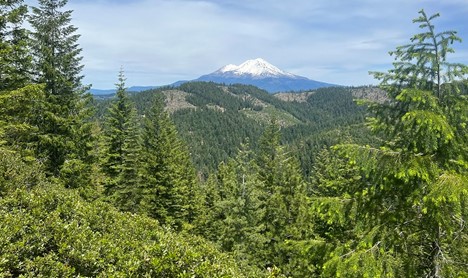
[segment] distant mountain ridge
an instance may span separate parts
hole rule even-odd
[[[94,95],[110,95],[115,93],[116,91],[116,89],[92,89],[94,88],[90,89],[90,93]],[[140,92],[142,91],[154,89],[159,87],[161,86],[134,86],[127,88],[128,93],[129,92]]]
[[[282,70],[261,58],[247,60],[238,66],[233,64],[226,65],[215,71],[209,74],[203,75],[196,79],[192,80],[188,80],[178,81],[169,85],[170,86],[177,87],[187,82],[196,81],[201,81],[218,83],[223,84],[237,84],[252,85],[265,90],[271,93],[312,90],[325,87],[335,87],[339,85],[312,80],[308,78],[290,73]],[[156,88],[161,86],[133,86],[127,89],[130,92],[138,92]],[[90,89],[91,93],[95,95],[107,95],[115,93],[115,89],[100,90],[98,89]]]

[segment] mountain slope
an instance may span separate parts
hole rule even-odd
[[[337,87],[323,88],[303,93],[291,94],[299,98],[283,100],[283,95],[273,95],[254,86],[237,84],[233,85],[224,85],[211,82],[187,82],[176,88],[161,88],[139,93],[132,96],[140,113],[144,115],[152,96],[157,95],[165,99],[166,108],[176,125],[180,135],[189,146],[193,161],[200,172],[204,174],[211,172],[217,167],[219,163],[236,154],[241,144],[247,137],[253,149],[266,125],[274,118],[282,126],[283,142],[293,149],[299,150],[304,172],[308,173],[313,157],[322,147],[346,141],[370,138],[363,127],[364,116],[364,108],[355,104],[353,100],[362,88],[353,88]]]

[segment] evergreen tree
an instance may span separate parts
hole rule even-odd
[[[81,50],[77,42],[80,35],[76,34],[77,28],[70,24],[72,11],[61,11],[68,1],[64,0],[39,0],[39,6],[32,9],[33,13],[30,18],[30,23],[34,30],[32,34],[32,46],[35,81],[45,85],[46,103],[43,125],[40,129],[45,133],[39,136],[39,143],[38,152],[44,161],[49,174],[63,177],[68,186],[78,186],[86,181],[79,181],[72,179],[77,175],[89,177],[91,170],[91,163],[93,159],[91,152],[93,145],[91,134],[92,124],[89,120],[93,112],[90,106],[91,96],[85,93],[87,89],[81,83],[83,77],[80,73],[83,67],[80,63],[82,59],[80,55]]]
[[[224,188],[220,187],[217,173],[212,173],[205,182],[201,183],[200,188],[200,199],[198,213],[194,223],[194,232],[213,242],[217,242],[221,236],[221,232],[222,219],[224,218],[222,209],[219,205],[225,198]]]
[[[316,160],[313,167],[311,177],[311,185],[308,194],[310,197],[308,201],[310,208],[309,214],[306,214],[306,218],[310,221],[310,227],[307,234],[290,243],[293,250],[299,250],[294,258],[293,267],[295,276],[311,277],[320,276],[323,264],[327,261],[327,256],[330,251],[345,243],[356,239],[356,235],[350,229],[356,226],[356,209],[354,196],[358,193],[356,191],[357,185],[361,180],[359,169],[354,165],[349,165],[347,160],[339,156],[335,151],[325,148],[316,155]]]
[[[195,203],[196,197],[189,195],[196,192],[196,178],[194,169],[186,146],[178,137],[177,131],[166,112],[164,112],[161,100],[155,97],[151,108],[145,116],[143,124],[143,144],[142,148],[143,154],[143,174],[145,178],[145,184],[142,189],[142,211],[157,219],[164,224],[170,225],[177,228],[181,228],[184,224],[194,219],[193,211]]]
[[[104,184],[105,188],[105,194],[113,199],[118,207],[124,210],[135,211],[138,203],[138,187],[140,183],[140,178],[139,174],[140,162],[139,156],[141,155],[140,149],[141,147],[139,126],[138,126],[136,110],[126,91],[125,84],[125,77],[122,69],[120,70],[118,78],[116,98],[109,108],[105,119],[102,169],[106,176]]]
[[[449,46],[459,39],[454,31],[436,33],[432,22],[439,14],[428,17],[422,9],[420,15],[414,22],[419,23],[424,32],[413,37],[410,44],[398,48],[394,53],[396,59],[395,68],[386,73],[377,73],[376,77],[382,80],[383,88],[387,90],[389,100],[385,103],[367,103],[374,117],[369,120],[371,128],[385,137],[386,143],[380,148],[355,145],[343,145],[336,148],[352,165],[356,165],[361,174],[361,181],[354,184],[355,227],[339,238],[344,242],[331,251],[323,268],[323,276],[384,276],[399,277],[403,276],[418,277],[460,277],[468,275],[466,267],[468,255],[468,232],[464,224],[467,219],[468,175],[466,126],[468,118],[468,104],[467,93],[457,84],[466,77],[467,67],[460,64],[451,64],[446,61],[446,55],[454,50]],[[350,234],[354,234],[355,238],[346,238]]]
[[[305,192],[306,187],[299,167],[299,163],[297,159],[286,151],[280,144],[280,128],[274,121],[267,128],[260,140],[259,151],[256,159],[256,163],[259,170],[259,179],[263,186],[261,198],[265,211],[263,220],[264,226],[263,234],[267,239],[262,256],[266,265],[276,266],[284,270],[287,275],[291,274],[292,269],[288,269],[288,265],[293,255],[286,246],[288,241],[301,238],[309,228],[307,224],[307,202]]]
[[[22,26],[27,14],[27,8],[21,0],[5,1],[0,2],[0,146],[3,145],[11,150],[20,151],[24,159],[31,160],[36,158],[38,136],[41,132],[40,127],[44,112],[45,97],[43,85],[31,85],[31,56],[29,52],[28,33]]]
[[[116,205],[123,210],[128,211],[137,212],[141,197],[140,187],[142,181],[140,172],[141,162],[140,158],[141,154],[140,129],[137,121],[136,110],[132,109],[125,132],[122,150],[122,162],[119,176],[118,176],[116,188]]]
[[[218,222],[213,223],[218,229],[218,236],[217,241],[224,251],[232,252],[239,260],[253,264],[263,266],[261,258],[257,254],[263,247],[266,241],[265,237],[262,233],[264,229],[265,224],[262,222],[264,218],[265,208],[261,199],[262,195],[262,184],[259,179],[258,174],[258,170],[253,159],[253,154],[248,145],[241,145],[238,155],[225,164],[221,164],[219,168],[217,181],[218,183],[217,187],[220,191],[218,194],[222,196],[215,205],[215,209],[222,217],[213,220]]]
[[[43,86],[39,85],[29,85],[15,90],[0,92],[0,147],[4,146],[10,149],[21,153],[24,159],[29,160],[33,160],[37,158],[38,136],[42,134],[41,127],[41,123],[44,111],[45,97]]]
[[[28,84],[31,80],[30,71],[31,73],[31,56],[29,52],[28,33],[23,24],[28,12],[26,5],[23,4],[23,0],[12,0],[10,1],[4,1],[0,2],[0,92],[18,89]]]

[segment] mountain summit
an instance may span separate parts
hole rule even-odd
[[[282,70],[261,58],[248,60],[239,65],[239,66],[231,64],[225,66],[210,74],[204,75],[195,80],[198,81],[210,81],[218,83],[233,84],[237,83],[242,84],[253,85],[272,93],[288,91],[295,91],[310,90],[322,87],[326,87],[337,86],[337,85],[312,80],[305,77],[292,74]]]
[[[290,73],[283,71],[269,63],[261,58],[256,58],[258,59],[248,60],[238,66],[231,64],[225,66],[213,73],[227,76],[248,76],[254,78],[277,77],[288,77],[292,78],[297,77]]]

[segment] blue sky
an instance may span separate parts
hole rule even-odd
[[[384,71],[391,68],[392,57],[387,52],[408,42],[410,37],[420,31],[412,21],[423,7],[427,14],[438,12],[442,15],[434,22],[438,31],[450,29],[456,30],[464,42],[454,45],[456,53],[450,57],[451,61],[468,64],[468,0],[252,0],[70,0],[66,8],[73,10],[73,24],[79,28],[84,67],[85,83],[100,89],[114,88],[120,66],[124,67],[128,86],[139,85],[165,85],[180,80],[189,80],[214,71],[227,64],[239,64],[248,59],[261,58],[286,71],[320,81],[344,85],[358,85],[377,84],[368,71]],[[26,0],[28,4],[35,5],[35,0]]]

